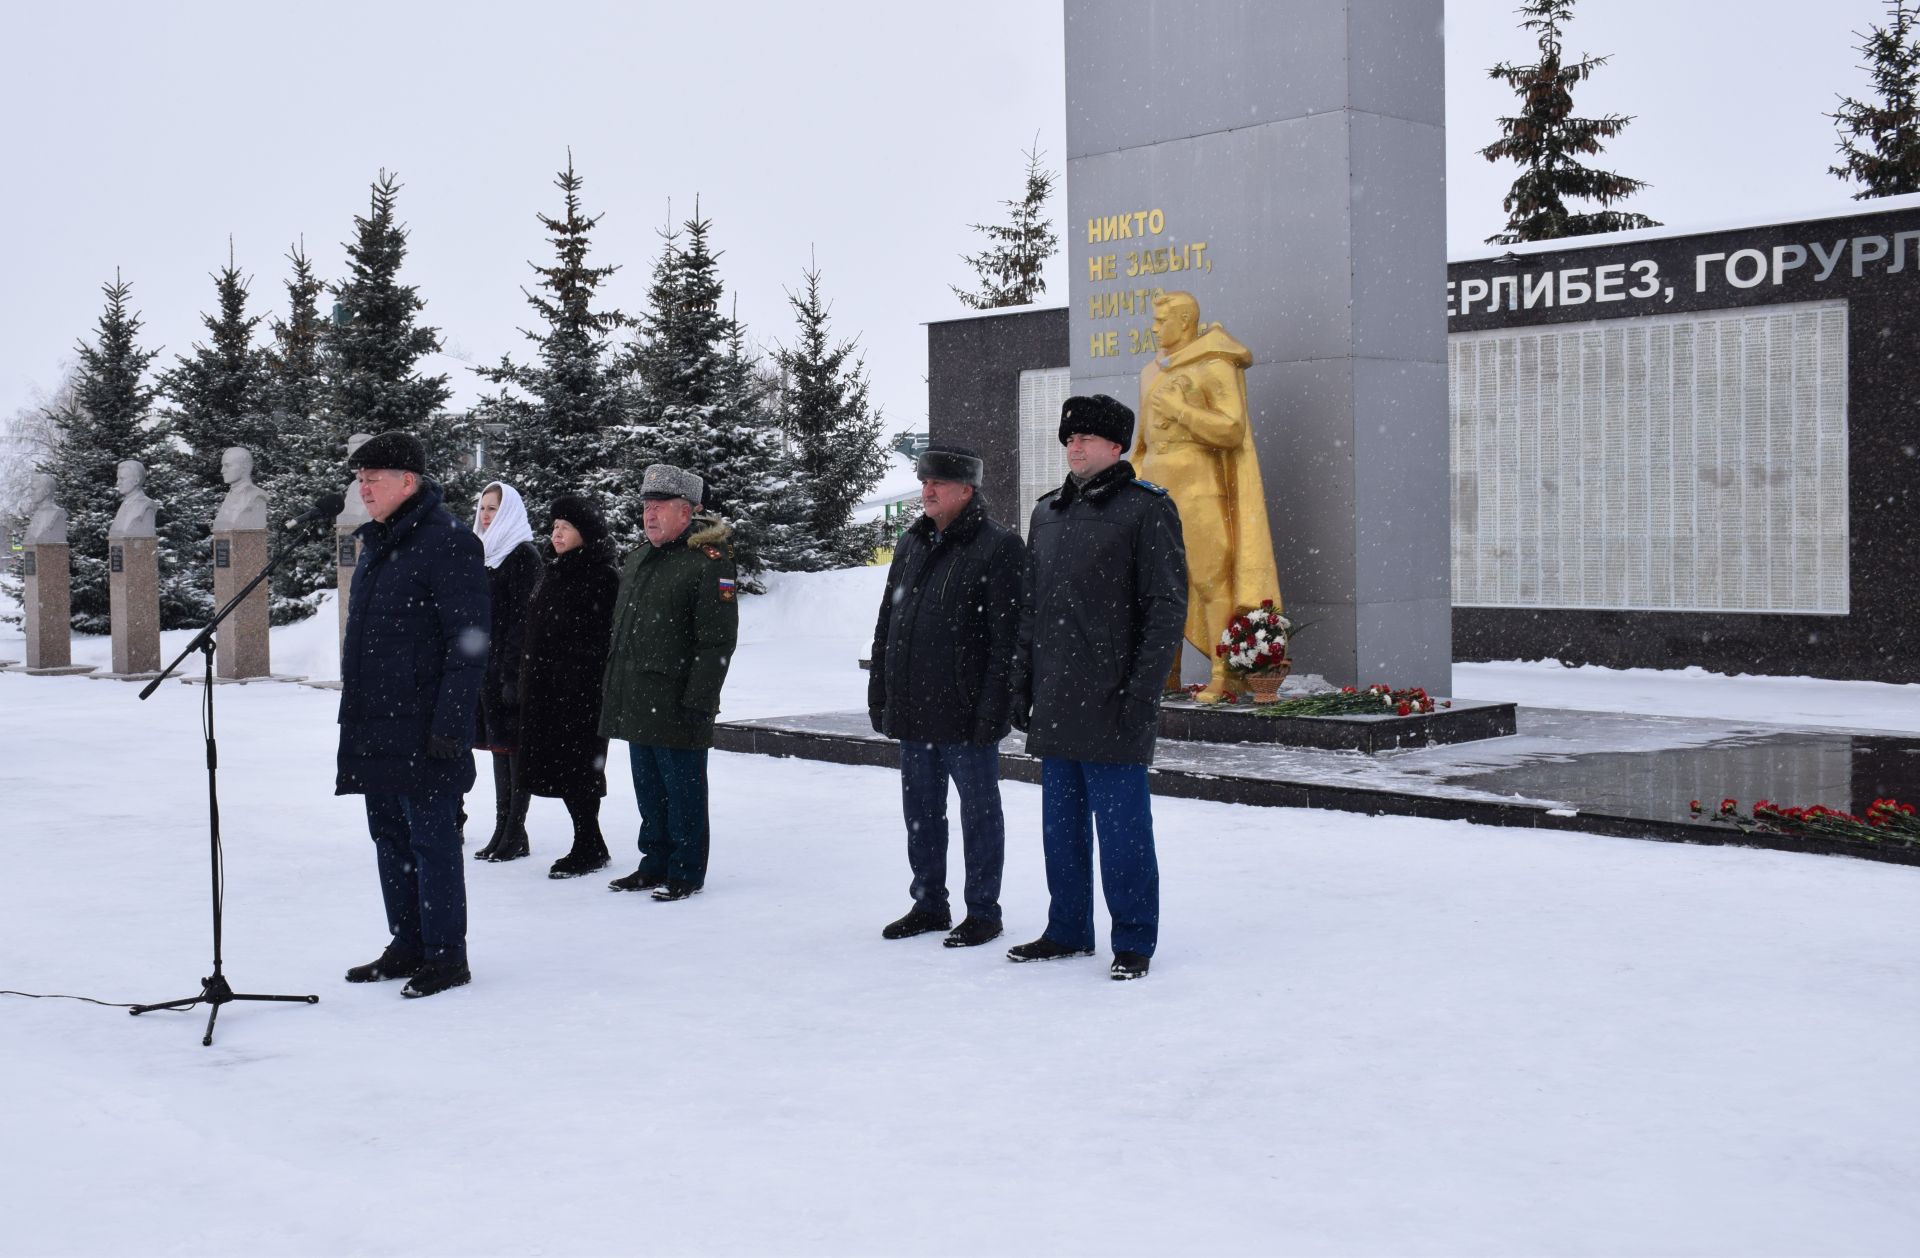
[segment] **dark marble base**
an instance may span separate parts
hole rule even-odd
[[[1920,802],[1920,740],[1622,715],[1523,709],[1515,714],[1519,734],[1506,741],[1391,753],[1376,759],[1346,751],[1305,750],[1276,744],[1226,744],[1162,740],[1149,776],[1153,794],[1254,806],[1318,808],[1693,844],[1749,847],[1920,866],[1920,848],[1770,834],[1748,834],[1689,814],[1690,798],[1715,806],[1722,795],[1736,796],[1744,809],[1760,798],[1802,805],[1818,803],[1857,812],[1882,794]],[[873,734],[862,711],[720,723],[715,729],[715,750],[898,768],[898,743]],[[1001,746],[1001,778],[1038,784],[1042,766],[1013,735]]]
[[[1462,701],[1428,714],[1403,717],[1391,716],[1261,717],[1250,706],[1204,705],[1193,701],[1167,699],[1162,701],[1159,730],[1160,737],[1179,741],[1225,743],[1273,743],[1296,747],[1359,752],[1370,755],[1392,750],[1443,745],[1510,736],[1516,732],[1515,704]]]

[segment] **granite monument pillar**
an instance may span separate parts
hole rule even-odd
[[[1137,403],[1143,370],[1162,354],[1153,334],[1154,297],[1183,291],[1247,349],[1246,402],[1287,613],[1303,630],[1292,646],[1297,668],[1340,684],[1388,683],[1450,693],[1451,639],[1449,443],[1444,294],[1446,284],[1442,0],[1228,0],[1201,8],[1138,0],[1066,0],[1067,204],[1072,389]]]

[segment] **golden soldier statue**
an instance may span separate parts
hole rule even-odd
[[[1141,422],[1130,458],[1139,475],[1166,488],[1179,509],[1189,569],[1189,598],[1184,637],[1211,660],[1211,677],[1198,697],[1203,702],[1218,702],[1232,689],[1224,663],[1214,650],[1233,615],[1270,599],[1282,605],[1261,479],[1248,416],[1244,373],[1253,356],[1218,324],[1202,326],[1196,299],[1189,293],[1173,291],[1153,300],[1153,330],[1161,355],[1141,371]],[[1171,684],[1179,684],[1177,663]]]

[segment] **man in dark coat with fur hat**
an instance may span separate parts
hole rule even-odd
[[[999,894],[1004,858],[1004,824],[998,776],[1000,741],[1011,729],[1011,660],[1017,636],[1025,550],[1018,535],[990,518],[979,495],[984,463],[971,449],[933,444],[918,457],[915,470],[922,484],[923,513],[895,545],[871,650],[868,705],[874,730],[900,740],[903,812],[907,830],[913,909],[881,932],[890,940],[951,928],[943,943],[949,947],[977,946],[1002,934]],[[946,883],[949,780],[958,788],[965,853],[965,920],[953,928]]]
[[[409,434],[386,431],[364,442],[348,461],[371,520],[355,532],[360,544],[341,656],[340,735],[336,794],[363,794],[376,852],[391,941],[377,960],[348,970],[349,983],[408,977],[405,996],[428,996],[468,982],[466,902],[459,822],[460,799],[476,780],[470,741],[488,650],[489,598],[481,540],[442,507],[442,488],[427,478],[424,447]]]
[[[1112,920],[1113,979],[1144,977],[1157,942],[1159,896],[1147,774],[1156,741],[1159,698],[1180,649],[1187,605],[1187,571],[1179,515],[1165,489],[1137,479],[1124,454],[1132,439],[1134,413],[1110,396],[1069,397],[1058,428],[1071,473],[1065,483],[1035,504],[1028,533],[1029,587],[1015,663],[1015,715],[1028,734],[1026,750],[1043,761],[1043,842],[1051,902],[1048,927],[1040,938],[1009,950],[1009,959],[1025,963],[1088,955],[1094,951],[1093,884],[1094,826],[1097,820],[1102,886]]]

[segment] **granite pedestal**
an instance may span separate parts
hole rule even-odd
[[[161,669],[159,622],[157,538],[149,537],[110,538],[108,547],[112,672],[94,675],[126,680],[147,680]]]
[[[263,678],[270,674],[269,599],[268,584],[263,582],[230,614],[217,630],[215,672],[218,678],[228,680]],[[268,548],[266,530],[218,531],[211,537],[215,607],[223,607],[267,564]]]
[[[42,543],[26,546],[22,556],[23,602],[25,638],[25,672],[36,675],[63,675],[93,672],[92,666],[74,666],[71,659],[70,548],[67,543]]]

